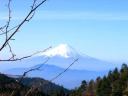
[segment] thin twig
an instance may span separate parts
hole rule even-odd
[[[51,79],[50,82],[54,81],[55,80],[68,70],[71,66],[75,64],[79,59],[78,58],[74,60],[67,68],[56,76]]]
[[[24,19],[19,25],[16,29],[8,38],[2,45],[0,48],[0,52],[4,47],[5,49],[5,47],[7,43],[18,31],[22,26],[24,23],[28,21],[28,22],[33,18],[31,17],[30,17],[37,8],[41,6],[41,5],[47,1],[48,0],[44,0],[42,1],[32,9],[30,11],[26,17]]]
[[[13,27],[7,31],[7,33],[11,32],[13,30],[19,26],[20,25],[17,25]],[[3,29],[2,28],[0,29],[2,32],[0,35],[2,35],[6,34],[5,30],[4,32]]]
[[[24,72],[22,76],[21,75],[21,79],[17,82],[20,83],[21,83],[24,77],[29,73],[33,71],[40,70],[41,67],[48,62],[50,58],[49,58],[45,61],[39,66],[35,68],[30,69]]]
[[[40,53],[46,52],[48,50],[52,48],[51,46],[47,48],[42,51],[38,51],[30,55],[19,58],[9,59],[4,60],[0,60],[1,61],[8,61],[9,62],[14,61],[18,61],[29,58]]]

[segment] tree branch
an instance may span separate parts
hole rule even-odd
[[[11,59],[12,58],[4,60],[0,60],[1,61],[9,61],[7,62],[14,61],[18,61],[29,58],[40,53],[46,52],[48,50],[52,48],[51,46],[47,48],[42,51],[38,51],[30,55],[19,58],[15,58]]]
[[[47,0],[44,0],[40,2],[38,5],[35,6],[35,3],[30,11],[27,16],[24,18],[24,20],[19,24],[19,26],[16,28],[16,30],[9,36],[6,41],[2,44],[2,46],[0,47],[0,52],[1,50],[4,49],[9,40],[15,35],[25,22],[29,22],[33,18],[34,15],[33,14],[37,8],[40,7],[43,3],[45,3]],[[34,0],[34,3],[36,0]],[[9,0],[10,1],[10,0]],[[35,6],[35,7],[34,6]]]
[[[74,60],[67,68],[56,76],[49,81],[51,82],[55,80],[67,71],[70,67],[76,63],[79,59],[78,58]]]

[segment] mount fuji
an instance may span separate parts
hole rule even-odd
[[[69,45],[65,44],[60,44],[60,45],[45,52],[41,54],[40,53],[40,57],[48,57],[51,59],[48,62],[48,64],[51,64],[59,67],[64,68],[68,67],[69,65],[70,64],[76,59],[78,58],[79,59],[78,62],[77,62],[70,68],[72,69],[83,70],[96,71],[109,70],[114,67],[116,66],[111,63],[106,61],[105,61],[94,58],[89,56],[82,53],[77,52],[74,48]]]
[[[69,45],[65,44],[60,44],[60,45],[47,51],[43,53],[42,52],[42,56],[52,57],[57,56],[63,57],[64,58],[68,58],[78,56],[78,54],[75,49],[72,49],[74,48]]]
[[[69,45],[65,44],[60,44],[59,46],[52,48],[43,53],[38,54],[38,56],[35,56],[31,58],[25,59],[20,61],[12,62],[1,62],[0,66],[0,70],[2,71],[12,68],[25,68],[23,67],[29,68],[35,66],[39,64],[41,64],[48,58],[49,58],[49,62],[48,60],[47,64],[52,65],[53,65],[63,68],[67,68],[75,59],[79,58],[78,62],[77,62],[70,68],[72,69],[83,70],[96,71],[100,71],[109,70],[114,67],[115,67],[115,65],[109,62],[105,61],[95,58],[91,57],[81,53],[77,52],[74,48]]]
[[[33,77],[40,77],[49,80],[56,76],[57,74],[61,72],[71,64],[75,59],[79,58],[79,60],[73,65],[71,67],[65,74],[58,79],[54,81],[56,83],[68,88],[73,88],[79,85],[82,80],[85,80],[96,79],[97,76],[102,76],[106,74],[107,72],[115,67],[115,65],[106,61],[101,60],[82,54],[78,52],[72,47],[66,44],[60,44],[59,46],[52,48],[43,53],[38,54],[38,56],[34,56],[33,58],[25,59],[21,61],[12,62],[8,62],[1,64],[0,65],[0,70],[5,73],[7,74],[18,75],[22,75],[24,71],[25,71],[34,67],[38,66],[42,64],[43,65],[41,69],[44,71],[35,71],[28,74],[28,76]],[[49,57],[49,60],[46,65],[42,63],[47,60]]]

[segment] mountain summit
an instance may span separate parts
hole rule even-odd
[[[51,49],[41,54],[43,56],[50,57],[59,56],[64,58],[77,57],[75,56],[80,55],[76,52],[77,51],[70,46],[71,45],[65,44],[62,44],[58,45],[58,46]]]

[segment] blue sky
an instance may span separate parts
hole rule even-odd
[[[53,47],[58,45],[62,43],[66,43],[72,46],[78,51],[82,52],[90,56],[105,60],[119,61],[120,60],[128,60],[128,43],[127,45],[128,37],[128,26],[127,28],[128,22],[128,0],[48,0],[37,12],[35,16],[31,22],[25,24],[18,34],[14,35],[16,40],[12,42],[12,45],[15,51],[18,55],[25,55],[33,52],[39,50],[41,50],[47,47],[52,45]],[[13,18],[12,25],[18,24],[22,19],[30,8],[30,5],[32,0],[13,0],[12,4],[12,8]],[[0,24],[4,24],[2,23],[5,22],[6,18],[6,10],[5,3],[1,1],[0,14]]]

